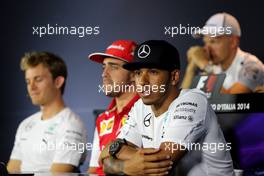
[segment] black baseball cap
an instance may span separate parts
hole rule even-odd
[[[124,64],[123,67],[124,68],[128,70],[136,70],[142,68],[155,68],[165,70],[169,70],[180,69],[180,64],[179,53],[177,49],[174,46],[167,42],[163,40],[149,40],[144,42],[137,46],[135,50],[134,57],[134,61]]]

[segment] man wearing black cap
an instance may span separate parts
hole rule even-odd
[[[104,171],[108,173],[134,175],[166,175],[170,173],[180,172],[181,175],[195,176],[216,175],[233,175],[233,169],[232,161],[229,150],[230,146],[226,143],[221,130],[218,125],[216,116],[209,103],[204,93],[196,89],[184,90],[180,90],[178,86],[180,78],[180,64],[178,51],[175,47],[165,41],[151,40],[143,43],[136,48],[134,61],[123,66],[126,69],[135,71],[135,81],[138,92],[141,98],[130,111],[128,119],[116,141],[112,142],[101,154],[100,161],[104,166]],[[145,90],[146,85],[151,89]]]

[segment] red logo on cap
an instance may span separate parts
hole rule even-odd
[[[89,56],[90,59],[97,62],[102,63],[105,57],[110,57],[122,60],[128,62],[129,62],[133,61],[134,57],[134,51],[136,47],[136,43],[134,41],[128,40],[119,40],[114,42],[106,49],[105,53],[94,53]]]

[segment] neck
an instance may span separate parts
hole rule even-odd
[[[175,87],[172,87],[172,90],[168,92],[170,92],[171,93],[166,96],[165,94],[158,103],[151,105],[152,110],[156,117],[160,116],[162,114],[167,111],[171,103],[177,98],[179,94],[179,90]]]
[[[120,113],[123,109],[132,99],[136,94],[137,93],[131,92],[128,92],[124,93],[121,95],[117,97],[115,97],[117,112]]]
[[[65,105],[63,100],[62,97],[61,97],[56,100],[52,102],[41,106],[42,116],[42,120],[45,120],[53,118],[55,115],[65,108]]]
[[[221,65],[221,66],[224,71],[227,70],[232,63],[236,55],[238,49],[236,48],[237,49],[233,49],[230,54],[228,58],[226,59],[225,60]]]

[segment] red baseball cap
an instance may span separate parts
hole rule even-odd
[[[128,40],[118,40],[116,41],[115,41],[109,46],[107,48],[105,52],[106,53],[93,53],[88,56],[89,59],[96,62],[101,63],[103,62],[104,58],[109,57],[125,61],[125,62],[129,62],[133,61],[134,57],[134,51],[137,45],[134,41]]]

